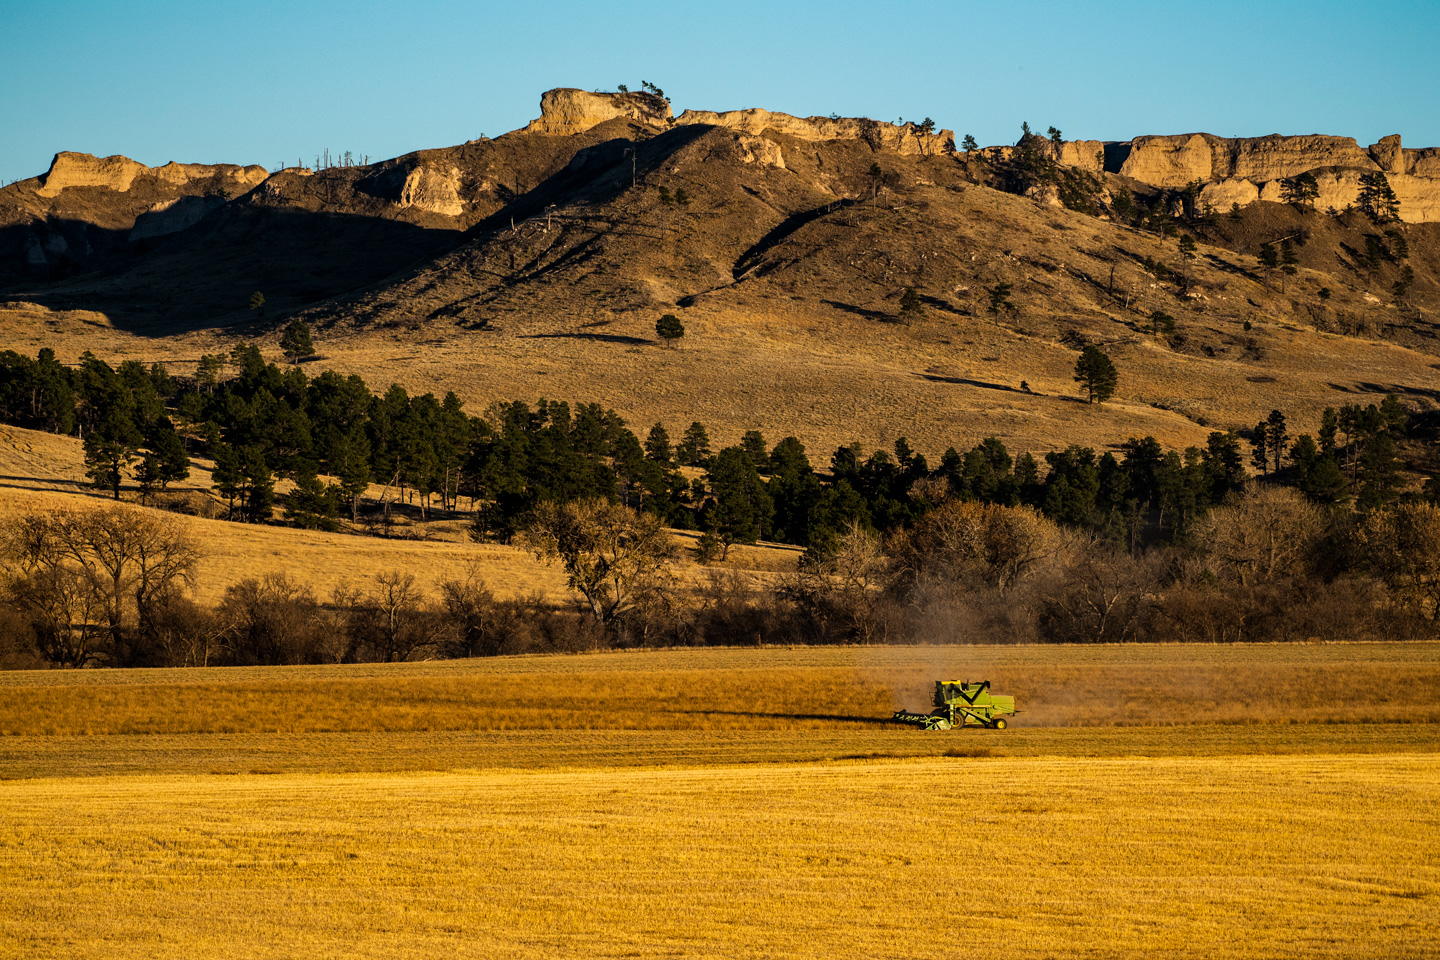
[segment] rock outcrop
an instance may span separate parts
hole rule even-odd
[[[120,192],[128,191],[135,177],[149,170],[145,165],[121,156],[98,158],[88,154],[68,152],[61,152],[54,157],[48,171],[41,179],[41,186],[35,191],[37,195],[47,197],[57,196],[61,190],[72,187],[99,187]]]
[[[914,122],[900,125],[860,118],[797,117],[787,114],[757,108],[722,112],[686,110],[674,122],[676,126],[698,124],[717,126],[756,136],[772,131],[800,140],[811,141],[855,140],[867,142],[874,149],[889,149],[906,155],[936,155],[955,152],[954,133],[950,130],[937,130],[926,135]]]
[[[573,88],[557,88],[545,92],[541,98],[541,116],[523,128],[526,133],[565,136],[582,133],[606,121],[622,118],[648,124],[666,124],[671,120],[672,112],[667,101],[648,93],[593,93]]]
[[[412,207],[434,213],[452,217],[460,217],[466,208],[460,194],[461,173],[453,164],[442,171],[427,165],[420,165],[408,173],[401,188],[398,205],[403,208]]]
[[[118,192],[128,192],[136,178],[150,176],[171,184],[182,185],[193,181],[220,176],[246,190],[265,180],[269,173],[262,166],[217,165],[169,163],[161,167],[152,168],[123,156],[99,158],[84,153],[62,152],[56,155],[35,193],[43,197],[56,197],[64,189],[76,187],[97,187]]]
[[[158,237],[178,232],[191,227],[212,211],[226,204],[225,198],[213,195],[197,196],[191,195],[156,204],[136,218],[135,223],[128,236],[129,241]]]
[[[1400,202],[1400,218],[1408,223],[1440,221],[1440,148],[1405,149],[1398,135],[1389,136],[1364,149],[1352,138],[1318,135],[1227,139],[1199,133],[1174,136],[1147,136],[1124,142],[1067,141],[1057,146],[1041,140],[1051,157],[1062,164],[1098,173],[1097,155],[1103,155],[1103,169],[1155,187],[1178,189],[1201,182],[1201,200],[1219,212],[1261,200],[1283,202],[1283,180],[1308,173],[1316,178],[1319,189],[1316,208],[1341,210],[1358,202],[1362,175],[1384,172]],[[991,160],[1002,161],[1013,155],[1013,147],[989,147],[982,153]]]
[[[1380,169],[1373,158],[1351,138],[1316,135],[1226,139],[1207,134],[1190,134],[1178,136],[1149,136],[1134,138],[1126,148],[1107,150],[1106,169],[1158,187],[1181,188],[1194,181],[1207,182],[1229,179],[1244,179],[1256,182],[1282,179],[1324,167],[1354,167],[1369,171]]]

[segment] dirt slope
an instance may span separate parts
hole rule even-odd
[[[1396,224],[1390,236],[1357,213],[1336,217],[1264,201],[1206,224],[1181,225],[1200,242],[1193,257],[1168,239],[997,189],[999,164],[945,151],[902,151],[894,137],[826,139],[794,117],[760,131],[636,111],[607,118],[605,112],[566,119],[571,135],[526,131],[364,166],[278,173],[183,230],[99,256],[60,280],[30,275],[0,287],[17,306],[0,307],[0,328],[20,350],[47,344],[68,359],[91,347],[104,354],[183,363],[242,338],[269,337],[294,313],[313,324],[325,365],[421,391],[455,389],[476,412],[495,399],[561,397],[602,401],[642,428],[660,419],[675,432],[701,418],[722,443],[758,427],[772,440],[794,433],[823,461],[840,441],[884,445],[905,434],[928,454],[996,433],[1019,450],[1044,451],[1073,441],[1105,446],[1147,432],[1176,447],[1202,441],[1209,429],[1245,427],[1280,406],[1305,430],[1323,407],[1396,392],[1416,407],[1437,405],[1440,224]],[[1100,408],[1079,403],[1071,374],[1079,348],[1101,343],[1122,370],[1117,400]],[[1290,238],[1297,259],[1294,276],[1258,266],[1260,245]],[[654,321],[665,312],[678,314],[688,331],[676,350],[656,343]],[[1141,199],[1165,199],[1130,178],[1098,173],[1104,194],[1132,187]],[[1012,307],[992,312],[990,292],[1008,283]],[[901,316],[901,295],[913,287],[922,310]],[[265,317],[244,309],[253,290],[266,294]],[[1174,330],[1156,329],[1156,310],[1173,318]]]

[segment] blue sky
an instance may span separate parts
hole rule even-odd
[[[1053,123],[1071,138],[1125,139],[1138,134],[1207,131],[1226,137],[1317,132],[1354,136],[1364,145],[1398,131],[1408,146],[1439,146],[1440,1],[1166,3],[1008,0],[981,3],[910,0],[679,3],[611,2],[271,2],[0,0],[0,181],[42,173],[57,150],[127,155],[152,165],[170,161],[278,164],[348,150],[377,159],[515,129],[537,114],[539,93],[554,86],[612,89],[649,80],[665,88],[677,110],[761,107],[793,113],[935,120],[985,144],[1015,141],[1022,119],[1041,132]]]

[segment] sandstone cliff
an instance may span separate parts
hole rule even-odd
[[[787,114],[757,108],[722,112],[686,110],[674,122],[676,126],[698,124],[718,126],[757,136],[763,135],[767,130],[805,141],[857,140],[866,142],[874,149],[888,149],[906,155],[935,155],[955,152],[954,133],[950,130],[939,130],[925,135],[915,123],[899,125],[862,118],[834,118],[816,117],[800,118]]]
[[[441,168],[423,165],[417,167],[408,173],[402,186],[398,203],[401,208],[413,207],[430,212],[457,218],[464,213],[465,207],[460,195],[461,174],[458,168],[451,164]]]
[[[1155,187],[1178,189],[1197,182],[1202,183],[1201,200],[1222,211],[1261,200],[1283,202],[1283,180],[1307,173],[1315,176],[1320,190],[1316,208],[1341,210],[1358,202],[1362,175],[1384,171],[1400,202],[1400,217],[1407,222],[1432,222],[1440,220],[1440,148],[1406,149],[1396,134],[1364,149],[1353,138],[1319,135],[1224,138],[1198,133],[1174,136],[1142,136],[1126,142],[1067,141],[1059,145],[1043,142],[1050,156],[1062,164],[1097,173],[1103,169]],[[983,154],[994,162],[1008,159],[1013,148],[990,147]]]
[[[185,184],[192,181],[222,177],[239,188],[248,189],[265,180],[269,173],[262,166],[214,165],[169,163],[161,167],[152,168],[123,156],[100,158],[85,153],[61,152],[54,157],[50,169],[41,179],[41,186],[34,191],[39,197],[57,197],[63,189],[75,187],[98,187],[119,192],[128,192],[136,178],[149,176],[172,184]]]
[[[557,88],[545,92],[541,98],[541,116],[526,126],[524,132],[537,134],[566,136],[582,133],[606,121],[622,118],[648,124],[667,124],[673,115],[667,101],[648,93],[594,93],[572,88]]]

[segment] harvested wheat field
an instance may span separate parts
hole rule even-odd
[[[330,667],[0,673],[0,956],[51,957],[954,956],[958,950],[1014,956],[1427,957],[1440,914],[1440,644],[1351,645],[704,649]],[[1020,701],[1013,728],[929,733],[882,722],[897,705],[922,706],[936,676],[987,678]]]
[[[33,957],[553,957],[954,956],[959,951],[1020,957],[1081,956],[1274,957],[1433,956],[1428,938],[1440,921],[1435,808],[1440,804],[1440,760],[1431,755],[1360,758],[949,759],[738,768],[315,776],[47,779],[4,784],[0,902],[6,955]]]

